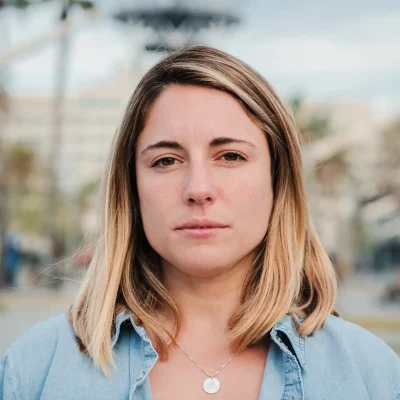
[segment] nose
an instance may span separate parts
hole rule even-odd
[[[184,194],[184,201],[189,204],[198,203],[198,204],[211,203],[215,200],[216,194],[213,181],[210,170],[207,165],[202,162],[196,162],[198,163],[193,163],[190,169],[187,183],[185,187]]]

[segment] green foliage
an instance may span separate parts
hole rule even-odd
[[[47,236],[47,231],[46,221],[48,217],[48,197],[46,179],[48,175],[47,169],[40,165],[34,150],[25,144],[18,143],[10,147],[6,153],[8,157],[8,165],[6,177],[7,183],[10,222],[11,228],[23,233]],[[79,239],[80,234],[79,229],[79,224],[72,226],[70,222],[70,211],[71,205],[59,194],[57,200],[57,215],[55,215],[57,227],[57,236],[63,244],[67,235]],[[28,180],[31,176],[33,180]]]
[[[9,96],[5,88],[5,86],[1,81],[0,83],[0,112],[6,113],[9,109]],[[1,74],[0,76],[1,78]]]
[[[99,190],[100,181],[99,179],[86,183],[79,191],[78,198],[78,203],[80,207],[86,207],[88,199]]]
[[[303,96],[299,94],[296,94],[289,99],[289,104],[292,110],[295,117],[300,110],[303,104],[304,100]]]
[[[382,131],[382,139],[383,149],[381,158],[380,173],[380,180],[382,189],[391,193],[397,201],[399,209],[400,211],[400,181],[399,177],[400,173],[400,114]]]
[[[7,2],[7,4],[9,4],[21,9],[24,9],[30,5],[30,2],[26,0],[12,0]]]
[[[25,9],[32,5],[49,2],[53,0],[38,0],[34,1],[22,0],[10,0],[6,1],[0,1],[0,8],[6,6],[4,5],[13,6],[20,9]],[[90,9],[94,8],[94,2],[90,1],[80,0],[72,0],[71,2],[74,6],[75,4],[79,6],[80,6],[84,9]]]
[[[325,137],[331,133],[331,129],[330,122],[329,118],[321,116],[315,115],[311,115],[305,128],[305,132],[309,137],[310,140],[313,141],[321,139]]]
[[[13,6],[20,9],[25,9],[30,6],[35,4],[48,2],[53,0],[38,0],[34,1],[22,0],[8,0],[6,1],[0,2],[0,8],[6,4],[10,6]]]
[[[373,249],[375,242],[373,235],[366,222],[364,221],[360,212],[355,212],[350,221],[350,228],[351,230],[350,235],[350,239],[352,243],[352,247],[364,253],[369,253]]]
[[[73,0],[72,3],[81,6],[81,7],[86,10],[95,8],[94,7],[94,3],[91,1],[77,0]]]
[[[292,109],[296,124],[302,136],[303,140],[306,144],[323,138],[332,133],[331,125],[329,116],[320,115],[314,112],[309,112],[305,111],[304,106],[304,97],[300,94],[296,94],[289,99],[289,105]]]
[[[342,149],[333,154],[328,158],[323,161],[322,166],[316,170],[317,176],[318,177],[319,172],[325,168],[329,168],[329,174],[331,179],[336,179],[334,178],[340,179],[345,177],[351,180],[355,181],[355,177],[353,176],[351,166],[348,159],[348,153],[349,153],[348,149]]]
[[[46,215],[47,205],[47,199],[46,194],[43,190],[39,190],[30,188],[14,188],[9,192],[10,204],[10,219],[14,228],[21,232],[32,233],[41,235],[45,234],[45,228],[44,223]]]
[[[47,229],[46,222],[48,210],[48,199],[47,192],[43,190],[30,187],[22,188],[14,188],[9,192],[10,206],[10,219],[13,229],[23,233],[47,236]],[[66,202],[62,195],[58,195],[57,202],[57,215],[55,215],[57,228],[57,236],[63,244],[67,234],[79,239],[80,233],[79,226],[73,226],[71,232],[70,215],[70,204]]]
[[[387,164],[389,168],[400,168],[400,116],[399,116],[383,130],[383,142],[385,163]]]
[[[325,115],[303,107],[305,102],[303,95],[295,94],[289,101],[290,107],[292,108],[296,124],[300,132],[304,144],[306,145],[324,139],[333,133],[329,115]],[[314,180],[323,187],[325,193],[330,192],[334,193],[338,184],[345,178],[352,179],[351,174],[351,168],[348,159],[347,150],[341,150],[334,153],[327,158],[317,163],[314,167]]]
[[[18,143],[13,145],[9,151],[8,158],[8,166],[10,178],[20,183],[25,183],[34,170],[35,164],[35,154],[33,150],[28,146],[22,143]]]

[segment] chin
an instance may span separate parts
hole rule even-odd
[[[190,260],[182,261],[182,263],[177,264],[177,268],[188,275],[200,277],[209,277],[213,276],[218,275],[227,271],[230,269],[230,265],[225,259],[225,262],[218,260],[210,258],[207,259],[199,257],[191,262]]]

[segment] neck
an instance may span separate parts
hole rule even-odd
[[[221,274],[206,277],[202,277],[189,275],[171,265],[166,264],[163,266],[164,284],[178,304],[183,320],[183,326],[179,340],[185,340],[189,337],[206,340],[212,337],[215,344],[228,344],[228,337],[229,333],[228,326],[229,320],[240,304],[240,300],[242,292],[242,287],[245,277],[251,263],[247,262],[246,264],[237,265],[233,267]],[[171,314],[167,311],[163,310],[162,314],[167,325],[171,330],[173,321]]]

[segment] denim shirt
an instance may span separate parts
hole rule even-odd
[[[149,376],[149,372],[158,359],[158,355],[144,329],[135,324],[129,312],[122,312],[117,317],[112,342],[117,367],[108,379],[94,364],[91,359],[79,351],[73,330],[64,313],[50,318],[35,325],[19,337],[5,353],[0,363],[0,399],[9,400],[81,400],[123,399],[128,400],[152,400]],[[368,400],[400,400],[400,359],[382,340],[360,327],[335,316],[329,316],[324,325],[312,336],[304,337],[299,335],[291,318],[287,314],[271,331],[271,343],[265,366],[259,400]],[[219,399],[218,392],[210,398]]]

